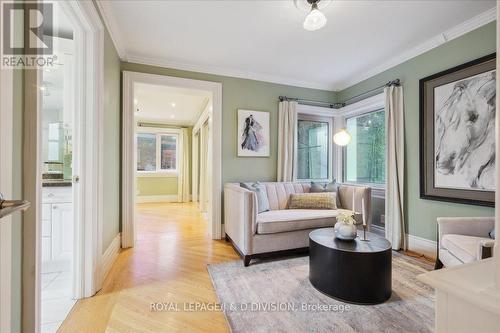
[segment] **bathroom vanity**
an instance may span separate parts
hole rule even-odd
[[[46,273],[60,271],[67,271],[71,269],[71,265],[73,249],[74,218],[73,214],[72,191],[72,186],[50,186],[42,186],[42,224],[41,228],[42,238],[42,272]]]

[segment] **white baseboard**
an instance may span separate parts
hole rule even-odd
[[[136,202],[139,203],[158,202],[178,202],[178,195],[176,194],[174,195],[164,195],[144,196],[137,196]]]
[[[407,250],[423,255],[431,259],[436,259],[437,243],[436,241],[433,241],[416,236],[408,234],[406,234]],[[378,235],[385,236],[385,228],[372,224],[371,226],[372,230],[371,231]]]
[[[433,241],[416,236],[407,234],[407,244],[408,250],[416,253],[425,255],[427,257],[432,259],[436,259],[437,243],[436,241]]]
[[[113,240],[102,256],[101,265],[101,281],[104,281],[105,278],[111,268],[117,257],[119,253],[121,246],[121,234],[119,233]]]

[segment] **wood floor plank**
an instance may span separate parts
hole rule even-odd
[[[104,282],[101,291],[94,297],[78,301],[58,332],[103,332],[110,333],[121,332],[228,332],[228,327],[222,312],[200,311],[195,312],[183,311],[151,311],[151,303],[177,303],[182,310],[182,304],[198,302],[214,304],[218,302],[206,268],[207,264],[234,260],[239,258],[233,248],[224,241],[214,241],[210,239],[207,224],[193,203],[145,203],[138,205],[138,231],[136,248],[122,250]]]

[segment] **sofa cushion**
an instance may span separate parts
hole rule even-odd
[[[270,207],[269,206],[269,202],[266,189],[264,185],[263,185],[258,182],[252,184],[244,183],[240,183],[240,186],[256,193],[257,201],[257,205],[258,213],[269,211]]]
[[[330,210],[337,209],[336,202],[336,193],[330,192],[325,192],[321,193],[294,193],[290,194],[288,209],[328,209]]]
[[[295,193],[308,193],[310,188],[310,183],[294,183],[286,182],[284,183],[264,183],[267,193],[269,201],[270,210],[282,210],[287,208],[290,194]]]
[[[308,229],[327,227],[331,227],[335,225],[337,215],[341,213],[346,213],[347,211],[341,209],[335,210],[312,210],[298,209],[288,209],[284,210],[273,210],[258,214],[256,219],[257,225],[257,234],[268,234]]]
[[[340,208],[341,206],[338,190],[339,185],[336,181],[335,178],[332,182],[328,183],[317,183],[312,181],[311,184],[310,191],[311,193],[332,192],[336,193],[336,204],[337,208]]]
[[[478,260],[477,253],[479,245],[482,240],[492,240],[488,238],[470,236],[454,234],[447,234],[442,237],[441,243],[441,247],[449,251],[451,254],[464,263],[467,263]]]

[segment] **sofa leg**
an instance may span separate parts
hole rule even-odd
[[[225,241],[229,242],[230,240],[229,236],[226,234],[225,235]]]
[[[436,270],[440,269],[444,267],[443,263],[438,259],[440,258],[437,258],[436,261],[434,269]]]
[[[251,257],[250,255],[245,255],[243,259],[244,265],[244,267],[248,267],[252,258]]]

